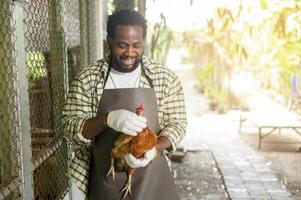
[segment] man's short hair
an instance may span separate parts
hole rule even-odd
[[[116,28],[118,25],[125,26],[139,26],[143,28],[143,38],[147,37],[146,36],[147,28],[147,22],[145,18],[138,12],[133,10],[127,9],[121,9],[123,10],[118,10],[108,17],[107,24],[107,29],[108,37],[113,38],[115,38],[115,34]]]

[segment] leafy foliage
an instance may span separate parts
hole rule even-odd
[[[166,25],[166,20],[163,14],[162,13],[160,17],[161,21],[157,23],[152,26],[149,27],[149,32],[148,30],[149,38],[149,50],[148,55],[149,53],[150,57],[159,62],[163,64],[165,64],[168,51],[170,47],[171,43],[173,39],[173,34]]]
[[[232,9],[220,7],[216,9],[216,15],[207,21],[207,26],[197,31],[191,31],[184,34],[190,52],[194,61],[197,66],[196,70],[199,79],[200,85],[204,90],[206,94],[220,105],[224,105],[225,108],[238,107],[244,107],[244,102],[233,101],[236,97],[231,88],[231,82],[233,75],[243,72],[249,72],[253,75],[253,79],[258,81],[263,88],[277,94],[282,96],[285,101],[289,101],[290,97],[291,87],[290,77],[294,74],[301,76],[300,72],[301,58],[301,3],[297,0],[259,0],[248,4],[241,1],[241,4]],[[229,97],[221,98],[222,94]]]
[[[47,70],[45,67],[45,58],[42,52],[28,52],[26,56],[26,60],[27,68],[28,72],[26,73],[28,74],[29,86],[30,88],[35,87],[37,82],[42,78],[47,76]]]

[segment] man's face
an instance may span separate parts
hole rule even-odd
[[[108,42],[110,50],[111,58],[111,64],[114,69],[118,71],[125,72],[130,72],[137,68],[143,54],[144,48],[145,39],[143,37],[143,28],[139,26],[125,26],[117,25],[115,32],[115,38],[108,38]]]

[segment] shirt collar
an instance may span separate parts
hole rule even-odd
[[[109,66],[109,62],[110,60],[109,56],[107,56],[102,59],[98,61],[98,65],[100,66],[101,70],[100,72],[102,76],[105,76],[107,74]],[[151,59],[145,56],[142,56],[142,66],[145,71],[146,75],[149,75],[153,73],[152,70],[152,63]]]
[[[108,70],[109,64],[109,56],[107,56],[102,59],[97,61],[98,63],[98,65],[100,69],[100,73],[102,78],[104,78],[106,75]]]
[[[145,56],[143,56],[142,59],[142,66],[146,74],[147,75],[149,76],[154,73],[153,70],[152,64],[152,60],[149,58]]]

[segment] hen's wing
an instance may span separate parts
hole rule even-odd
[[[156,145],[157,141],[157,135],[152,132],[149,128],[145,128],[142,132],[138,133],[137,136],[132,139],[130,143],[130,147],[129,151],[137,158],[142,157],[145,152],[151,149]]]
[[[129,152],[129,148],[130,142],[131,141],[133,137],[131,136],[125,135],[127,134],[121,134],[116,140],[114,144],[114,148],[112,150],[112,157],[115,158],[120,158],[122,157]]]

